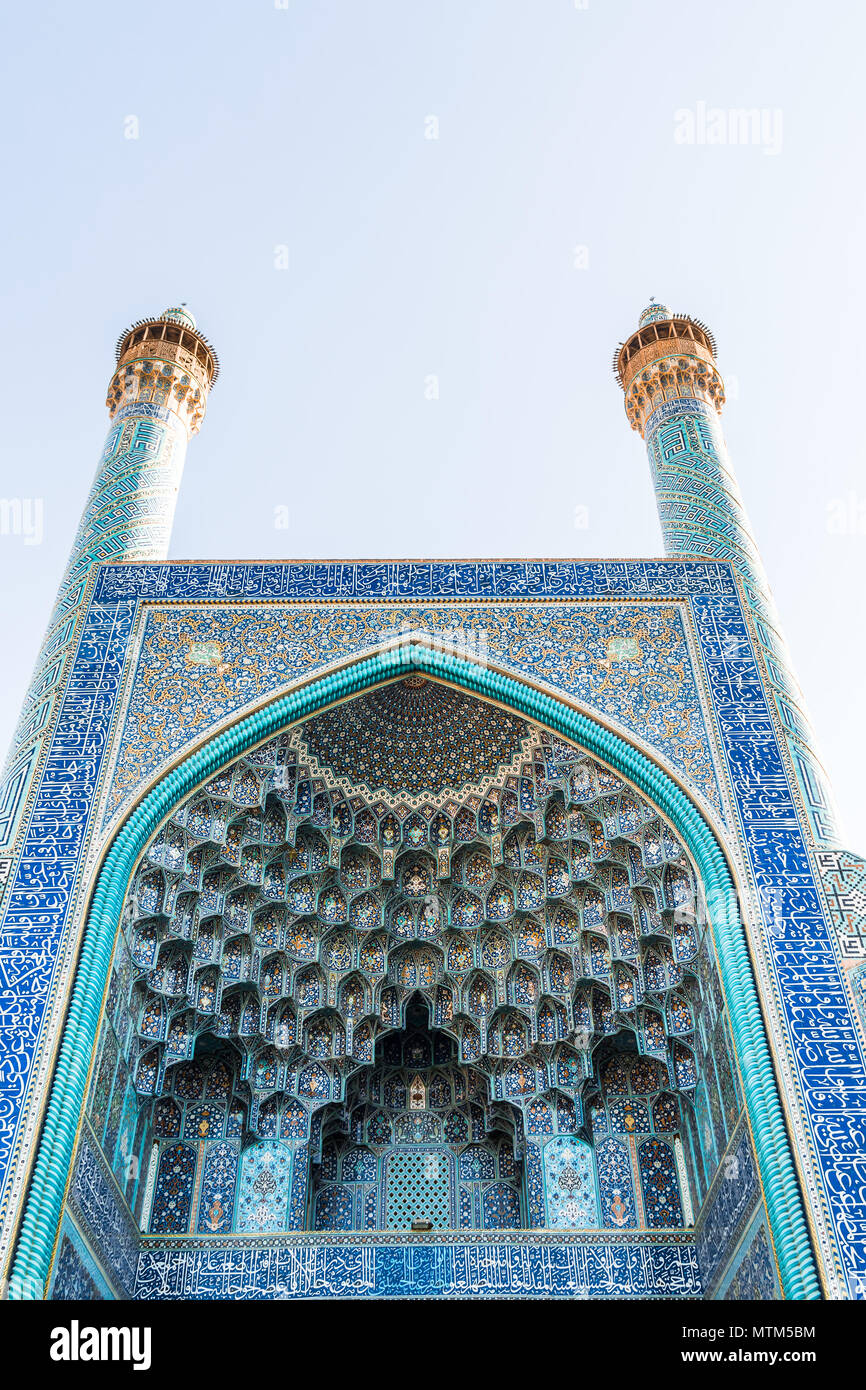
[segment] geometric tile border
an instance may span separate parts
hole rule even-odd
[[[779,1298],[777,1277],[772,1257],[771,1244],[764,1214],[760,1211],[755,1217],[744,1237],[736,1257],[726,1270],[717,1295],[719,1299],[734,1301],[773,1301]]]
[[[117,1296],[106,1280],[102,1271],[72,1220],[66,1216],[62,1225],[58,1244],[59,1249],[51,1284],[51,1299],[77,1301],[114,1300]]]
[[[763,1206],[760,1201],[760,1186],[747,1125],[741,1120],[730,1142],[704,1201],[695,1229],[695,1241],[705,1298],[716,1298],[721,1273],[740,1249],[746,1227],[752,1222],[756,1211],[763,1212]]]

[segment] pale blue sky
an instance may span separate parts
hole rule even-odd
[[[6,212],[0,231],[5,287],[2,375],[5,397],[0,496],[44,498],[44,542],[0,535],[0,577],[6,606],[0,742],[10,733],[108,424],[104,401],[117,335],[134,319],[187,299],[223,365],[202,433],[190,446],[171,558],[529,555],[650,556],[662,549],[643,443],[629,430],[609,360],[651,294],[713,327],[732,394],[724,427],[853,847],[866,849],[861,712],[866,660],[862,611],[866,574],[866,484],[860,398],[865,356],[862,16],[848,1],[730,0],[724,7],[686,0],[474,0],[289,0],[282,10],[270,0],[153,0],[145,8],[105,3],[22,5],[11,19],[1,84]],[[675,112],[700,104],[781,113],[781,149],[677,143]],[[425,378],[439,376],[439,400],[425,399]],[[438,117],[439,140],[424,139],[426,117]],[[288,270],[273,267],[278,245],[288,245]],[[124,139],[126,117],[138,117],[139,139]],[[575,507],[588,507],[589,528],[574,528]],[[279,506],[290,508],[287,529],[273,526]],[[587,268],[575,268],[575,247],[586,246]]]

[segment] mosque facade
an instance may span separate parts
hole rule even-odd
[[[109,433],[12,743],[0,792],[0,1056],[0,1243],[7,1296],[17,1299],[585,1298],[778,1300],[866,1298],[866,864],[843,843],[831,791],[721,431],[724,387],[710,330],[653,302],[613,359],[630,424],[645,440],[662,523],[665,559],[168,563],[168,544],[187,445],[202,423],[219,363],[185,305],[135,324],[121,337],[108,393]]]

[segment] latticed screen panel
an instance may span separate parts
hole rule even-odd
[[[388,1155],[386,1170],[386,1202],[385,1229],[410,1229],[413,1220],[429,1220],[434,1229],[452,1229],[452,1166],[449,1152],[429,1150],[400,1150]]]

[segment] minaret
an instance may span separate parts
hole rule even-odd
[[[772,595],[729,458],[719,418],[726,397],[717,364],[714,337],[701,322],[672,312],[664,305],[651,303],[640,316],[638,328],[614,355],[614,370],[625,394],[625,408],[632,426],[645,440],[651,466],[666,554],[674,558],[700,557],[731,561],[742,579],[816,848],[832,849],[840,846],[837,814],[830,784],[816,751],[814,734],[793,670]]]
[[[112,422],[23,706],[0,786],[0,853],[11,852],[23,814],[30,782],[51,725],[67,670],[81,604],[91,570],[97,562],[158,561],[166,560],[188,439],[201,427],[209,391],[218,372],[217,358],[186,306],[182,305],[133,324],[118,340],[116,369],[109,386],[107,403]]]

